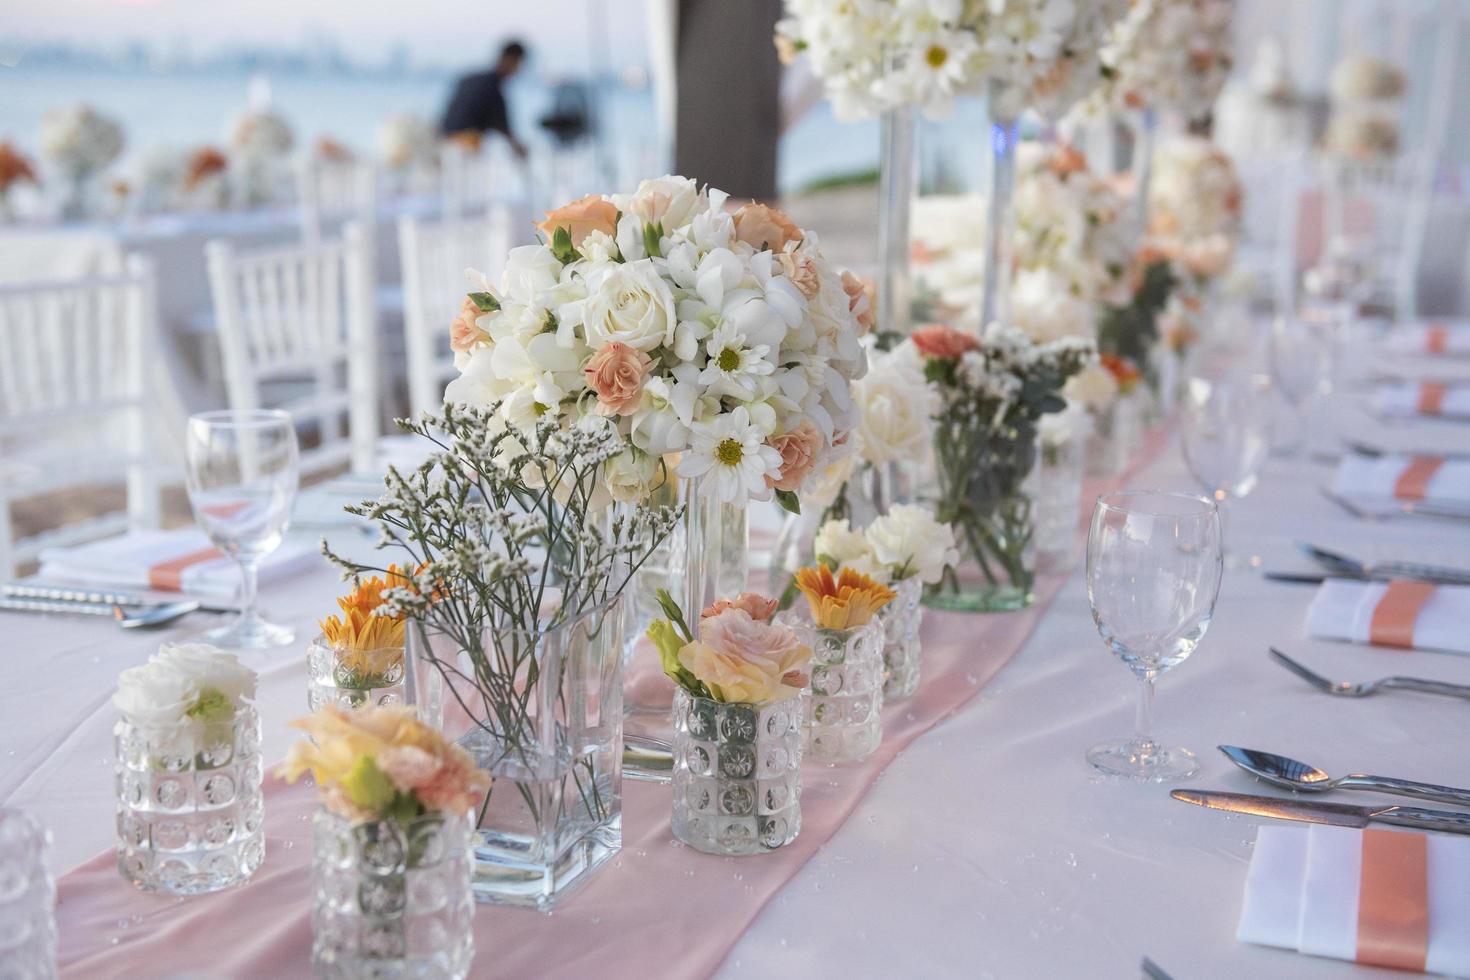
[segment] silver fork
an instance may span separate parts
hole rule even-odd
[[[1319,486],[1319,490],[1324,496],[1355,517],[1372,520],[1381,520],[1396,516],[1427,517],[1470,522],[1470,509],[1440,506],[1421,502],[1411,502],[1392,500],[1384,500],[1391,505],[1387,510],[1370,510],[1359,506],[1348,498],[1338,495],[1328,488]]]
[[[1298,542],[1298,546],[1307,556],[1331,571],[1350,577],[1374,580],[1404,578],[1449,585],[1470,585],[1470,570],[1424,563],[1400,561],[1366,562],[1303,542]]]
[[[1380,458],[1384,456],[1397,454],[1410,456],[1419,455],[1443,457],[1447,460],[1461,460],[1470,459],[1470,454],[1453,452],[1443,452],[1436,450],[1389,450],[1358,440],[1345,440],[1345,446],[1354,454],[1371,458]]]
[[[1418,678],[1395,676],[1368,682],[1355,683],[1334,681],[1316,673],[1274,647],[1270,647],[1270,653],[1277,662],[1315,687],[1331,695],[1356,698],[1371,695],[1385,689],[1400,689],[1461,698],[1470,699],[1470,686]]]

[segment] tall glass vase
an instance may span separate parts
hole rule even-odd
[[[877,291],[877,328],[880,334],[896,342],[910,334],[912,294],[910,266],[911,205],[915,189],[916,128],[915,110],[911,104],[887,110],[881,118],[880,190],[878,224],[880,274]]]
[[[443,732],[468,752],[495,779],[491,791],[475,813],[477,837],[473,886],[477,901],[552,910],[621,847],[621,766],[623,735],[622,649],[624,598],[620,596],[557,625],[529,630],[489,626],[471,636],[455,636],[410,623],[408,651],[411,673],[418,662],[428,661],[444,679]]]
[[[725,503],[708,494],[697,480],[683,480],[680,489],[685,507],[682,541],[677,544],[671,570],[681,588],[670,587],[670,593],[681,600],[681,607],[691,622],[698,618],[700,612],[717,598],[735,595],[745,590],[748,578],[749,541],[746,503]]]
[[[1134,160],[1136,224],[1140,233],[1147,233],[1149,217],[1149,199],[1156,145],[1157,127],[1157,118],[1154,108],[1145,108],[1138,113],[1135,120]]]
[[[991,164],[986,223],[981,310],[981,326],[1005,319],[1009,313],[1009,293],[1014,224],[1013,198],[1014,194],[1017,120],[1003,107],[1006,101],[1000,85],[992,81],[988,101],[991,117],[990,138]]]

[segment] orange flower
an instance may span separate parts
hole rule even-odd
[[[897,593],[863,574],[846,567],[835,579],[830,567],[819,565],[800,569],[795,576],[796,587],[806,596],[814,619],[820,627],[834,629],[850,629],[866,625],[879,609],[894,599]]]
[[[186,190],[193,190],[209,176],[224,172],[228,165],[227,157],[215,147],[206,145],[197,148],[191,152],[186,166],[183,185]]]
[[[317,158],[329,163],[344,164],[354,161],[354,155],[350,149],[329,136],[322,136],[317,140],[316,149]]]
[[[1130,360],[1113,354],[1100,354],[1100,365],[1111,374],[1117,383],[1120,392],[1126,394],[1134,390],[1141,378],[1141,372]]]
[[[558,228],[565,228],[570,236],[573,247],[579,247],[590,232],[600,231],[610,235],[615,235],[618,215],[618,206],[598,195],[592,193],[547,213],[544,220],[535,226],[546,235],[549,242]]]
[[[383,592],[388,588],[409,586],[410,581],[404,571],[390,564],[386,577],[373,577],[359,582],[351,593],[337,600],[342,616],[333,615],[318,622],[328,645],[344,653],[366,653],[388,649],[402,649],[405,629],[404,617],[374,615],[375,610],[384,602]]]
[[[1086,171],[1088,166],[1086,157],[1083,153],[1074,147],[1066,144],[1059,144],[1047,162],[1047,168],[1050,172],[1059,177],[1064,177],[1072,173]]]
[[[982,347],[979,339],[962,331],[940,324],[930,324],[914,330],[911,335],[914,344],[923,355],[943,359],[957,359],[967,352]]]
[[[36,175],[30,162],[7,141],[0,141],[0,192],[6,191],[10,186],[21,181],[36,182]]]

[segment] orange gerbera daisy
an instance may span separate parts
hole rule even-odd
[[[851,569],[843,569],[839,576],[834,576],[832,570],[824,565],[818,565],[800,569],[795,576],[796,586],[807,598],[814,619],[819,626],[832,629],[847,629],[860,627],[870,622],[877,611],[896,597],[897,593],[867,576]]]
[[[372,613],[384,602],[383,593],[387,588],[408,586],[411,580],[397,565],[389,565],[386,578],[377,576],[361,580],[349,595],[336,599],[343,616],[334,615],[320,621],[319,625],[329,645],[344,653],[365,653],[389,649],[402,650],[405,627],[405,617],[378,616]]]

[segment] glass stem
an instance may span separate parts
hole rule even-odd
[[[915,119],[913,106],[905,105],[885,112],[881,121],[881,152],[879,214],[880,279],[877,286],[877,323],[879,331],[897,341],[910,333],[911,284],[909,255],[911,205],[915,187]]]
[[[1008,315],[1012,205],[1017,127],[1015,117],[1006,118],[1000,115],[1001,85],[992,81],[989,94],[990,132],[992,158],[987,216],[981,303],[981,327]]]
[[[1152,754],[1155,743],[1152,736],[1153,728],[1153,713],[1155,694],[1155,683],[1152,675],[1146,675],[1140,678],[1139,698],[1137,705],[1135,723],[1135,740],[1148,754]]]
[[[244,620],[255,619],[258,614],[256,608],[258,584],[258,565],[255,560],[237,559],[241,569],[242,579],[242,588],[240,612],[240,618]]]

